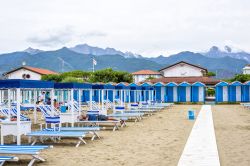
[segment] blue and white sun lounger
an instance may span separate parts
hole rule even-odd
[[[31,155],[32,157],[31,161],[29,162],[28,166],[32,166],[36,160],[45,162],[45,159],[41,158],[39,155],[40,151],[45,149],[52,148],[54,147],[52,146],[38,146],[22,145],[0,145],[0,154],[21,155]]]
[[[123,118],[122,121],[123,119],[122,124],[120,120],[110,120],[104,121],[94,120],[90,120],[78,121],[78,123],[81,123],[88,126],[93,127],[99,127],[99,126],[104,124],[104,125],[108,124],[112,124],[113,125],[113,129],[112,129],[113,131],[118,130],[119,130],[119,125],[121,128],[126,126],[126,124],[125,120],[127,120],[127,118]]]
[[[93,134],[93,136],[91,140],[94,140],[96,136],[97,137],[100,139],[101,138],[97,132],[98,131],[102,130],[100,129],[102,128],[95,126],[97,127],[92,126],[94,127],[91,126],[89,127],[62,127],[61,126],[60,131],[77,131],[92,132]]]
[[[13,156],[0,156],[0,166],[3,166],[6,160],[7,161],[18,161],[18,158]]]
[[[45,131],[35,131],[27,134],[25,135],[31,138],[29,139],[30,141],[33,136],[34,140],[31,144],[31,145],[35,145],[37,141],[38,137],[42,143],[45,137],[50,138],[55,142],[57,138],[59,138],[58,140],[62,137],[74,138],[78,138],[79,140],[77,144],[76,143],[76,147],[80,147],[78,146],[82,143],[87,144],[85,140],[83,138],[90,132],[78,131],[49,131],[43,130]]]
[[[155,114],[153,113],[158,112],[154,109],[137,109],[139,108],[135,109],[127,110],[123,113],[142,113],[149,116]]]
[[[142,118],[144,114],[145,113],[135,113],[137,112],[133,113],[129,112],[130,113],[115,113],[107,115],[107,116],[117,118],[134,118],[135,120],[135,122],[140,121]]]
[[[4,116],[8,117],[9,115],[9,109],[7,108],[0,108],[0,114],[2,114]],[[10,115],[13,116],[17,116],[17,112],[16,108],[11,108],[10,111]],[[24,115],[22,114],[20,114],[21,121],[30,121],[30,119]]]
[[[59,111],[55,109],[54,115],[52,115],[52,109],[50,105],[39,105],[36,107],[40,109],[39,110],[42,112],[43,116],[43,117],[47,117],[59,115]]]

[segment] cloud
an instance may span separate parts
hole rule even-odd
[[[107,36],[107,34],[103,32],[97,31],[92,31],[84,33],[80,33],[75,30],[74,28],[70,27],[64,27],[66,28],[58,29],[53,29],[47,30],[43,32],[39,32],[32,36],[28,38],[27,39],[28,42],[39,46],[46,47],[50,47],[65,46],[65,44],[75,41],[75,42],[79,42],[92,38],[96,38],[103,37]]]
[[[34,44],[41,46],[50,47],[59,46],[57,45],[62,45],[71,41],[74,35],[72,28],[66,27],[66,28],[58,30],[48,30],[44,32],[42,32],[36,33],[39,35],[35,35],[31,37],[27,38],[27,41]]]
[[[19,0],[12,0],[10,1],[3,1],[0,6],[0,23],[1,27],[0,36],[0,52],[21,50],[27,47],[32,46],[42,49],[56,49],[63,46],[72,46],[83,43],[101,47],[112,47],[124,51],[130,51],[147,56],[157,56],[160,54],[167,55],[181,51],[187,50],[194,51],[203,51],[214,45],[223,47],[227,41],[232,41],[233,46],[250,52],[250,35],[249,31],[250,27],[250,0],[208,0],[204,1],[198,0],[135,0],[118,1],[116,0],[73,0],[45,0],[41,1],[27,0],[24,3]]]

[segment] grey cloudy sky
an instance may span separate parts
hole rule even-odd
[[[213,45],[217,45],[221,47],[225,45],[229,45],[243,50],[250,51],[250,0],[1,0],[0,5],[0,53],[21,50],[30,46],[36,48],[48,50],[57,49],[63,46],[72,46],[82,43],[100,47],[112,47],[124,51],[130,51],[147,56],[167,55],[181,51],[187,50],[194,51],[201,51],[206,50]]]

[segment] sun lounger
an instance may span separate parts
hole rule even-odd
[[[123,118],[123,121],[117,120],[112,120],[102,121],[96,120],[92,120],[78,121],[78,123],[81,123],[87,126],[98,127],[101,125],[104,125],[109,124],[113,125],[113,131],[118,130],[119,130],[119,125],[121,128],[126,126],[125,118]]]
[[[33,136],[34,140],[31,144],[31,145],[35,145],[37,141],[38,137],[43,143],[43,139],[46,138],[44,137],[51,138],[55,143],[57,138],[65,137],[72,138],[78,138],[79,140],[76,145],[76,147],[80,147],[78,146],[82,143],[87,144],[85,140],[83,138],[90,132],[78,131],[36,131],[32,132],[25,135],[31,138],[29,139],[30,141]]]
[[[154,109],[130,109],[132,110],[127,110],[123,112],[126,113],[143,113],[145,115],[149,115],[147,116],[152,115],[156,112],[158,112]]]
[[[62,127],[61,126],[60,131],[80,131],[89,132],[93,132],[93,136],[91,140],[94,140],[95,137],[98,137],[100,140],[100,137],[98,133],[96,132],[101,130],[101,128],[99,127],[90,127],[92,126],[88,127],[84,127],[84,126],[82,127]]]
[[[82,139],[88,134],[94,135],[92,137],[92,139],[93,141],[96,136],[99,137],[97,133],[92,131],[82,130],[73,130],[75,128],[71,127],[61,127],[60,118],[59,116],[54,116],[56,117],[46,117],[45,120],[45,128],[42,128],[43,123],[42,125],[41,123],[41,130],[39,131],[35,131],[27,134],[25,134],[31,138],[34,137],[35,139],[32,144],[32,145],[36,143],[38,137],[43,143],[44,138],[49,138],[55,142],[57,141],[55,140],[60,140],[61,137],[67,137],[78,138],[79,140],[79,141],[76,146],[77,148],[82,142],[85,144],[87,143]],[[72,130],[70,130],[71,128]]]
[[[13,116],[17,116],[17,108],[15,107],[11,109],[11,113]],[[29,118],[22,114],[20,114],[21,120],[26,121],[30,121],[30,118]]]
[[[144,114],[145,113],[133,113],[129,112],[131,113],[115,113],[107,115],[107,116],[117,118],[134,118],[135,120],[135,122],[140,121],[142,118]]]
[[[41,111],[44,118],[47,117],[52,116],[58,116],[59,115],[59,111],[55,109],[54,108],[55,113],[54,111],[54,115],[51,113],[53,113],[51,105],[37,105],[37,108]]]
[[[13,156],[0,156],[0,166],[3,166],[6,160],[7,161],[18,161],[18,158]]]
[[[40,151],[45,149],[52,148],[54,147],[52,146],[38,146],[22,145],[0,145],[0,154],[4,154],[17,155],[31,155],[32,157],[31,161],[29,162],[28,166],[32,166],[36,160],[45,162],[45,159],[41,158],[39,155]]]
[[[9,109],[7,108],[0,108],[0,114],[7,117],[9,116]],[[11,118],[13,116],[17,116],[17,112],[16,108],[11,108],[10,112]],[[20,114],[21,121],[30,121],[30,119],[24,115],[22,114]]]

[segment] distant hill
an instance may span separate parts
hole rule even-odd
[[[86,45],[78,45],[74,47],[70,48],[64,47],[60,49],[52,51],[45,51],[37,49],[29,48],[23,51],[16,52],[4,54],[0,54],[0,74],[15,68],[20,67],[25,60],[26,64],[27,65],[36,67],[45,68],[59,72],[63,72],[73,70],[92,70],[92,60],[93,56],[96,59],[97,63],[96,69],[101,69],[109,67],[115,70],[122,70],[132,72],[144,69],[158,70],[166,66],[180,61],[184,61],[198,65],[206,68],[210,71],[216,72],[218,78],[228,78],[232,76],[237,73],[241,73],[242,68],[249,62],[243,59],[239,59],[228,56],[220,56],[216,54],[213,54],[214,56],[202,53],[185,52],[181,52],[177,54],[167,57],[161,56],[154,58],[146,58],[136,54],[131,53],[131,56],[125,56],[129,53],[124,53],[112,48],[108,48],[104,49],[90,46]],[[211,49],[209,54],[212,54]]]
[[[185,61],[194,64],[199,65],[206,68],[210,71],[217,73],[217,78],[227,78],[231,77],[235,74],[237,73],[241,73],[242,68],[248,63],[246,60],[242,60],[229,57],[228,56],[219,58],[210,58],[198,53],[188,52],[183,52],[167,57],[160,56],[156,58],[148,58],[148,59],[160,64],[164,66],[172,64],[181,61]]]
[[[113,68],[115,70],[122,70],[132,72],[137,70],[146,69],[157,70],[163,66],[159,64],[146,59],[134,58],[126,58],[121,55],[111,55],[97,56],[77,53],[65,47],[59,50],[51,51],[44,51],[36,54],[32,54],[25,52],[17,52],[6,54],[0,55],[0,72],[2,73],[17,67],[21,65],[24,60],[27,65],[37,67],[46,68],[55,71],[59,72],[63,72],[73,70],[92,70],[92,58],[94,57],[98,63],[95,69],[101,69],[109,67]]]
[[[227,57],[226,56],[238,59],[246,60],[246,61],[250,62],[250,54],[244,51],[240,50],[235,50],[232,48],[228,46],[226,46],[225,45],[224,50],[222,50],[216,46],[212,46],[208,52],[200,53],[203,54],[205,56],[215,58]]]

